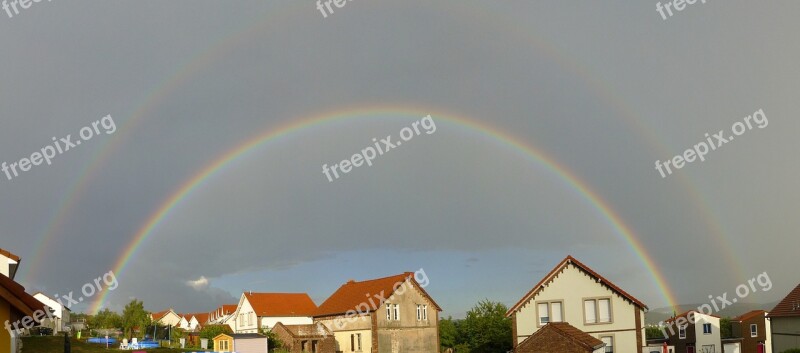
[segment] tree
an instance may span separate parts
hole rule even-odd
[[[665,336],[664,338],[664,333],[661,328],[662,327],[656,326],[647,326],[646,329],[646,339],[648,340],[655,339],[659,339],[666,338]]]
[[[122,316],[122,327],[126,336],[132,339],[134,332],[134,328],[144,329],[151,325],[151,321],[150,314],[144,309],[143,302],[135,299],[125,306]]]
[[[477,304],[474,308],[469,311],[461,326],[461,336],[465,343],[469,345],[470,351],[474,353],[500,353],[508,351],[512,349],[512,324],[511,319],[505,316],[508,309],[504,304],[497,302],[493,302],[486,299]]]
[[[229,334],[229,335],[233,333],[229,325],[208,325],[203,327],[200,333],[200,338],[205,338],[209,340],[209,349],[213,349],[213,338],[221,334]]]
[[[733,336],[732,329],[732,325],[731,318],[728,317],[720,319],[720,334],[722,339],[728,338],[732,338]]]
[[[120,315],[106,308],[99,312],[93,317],[91,317],[90,323],[93,328],[99,329],[103,329],[120,328],[122,325],[122,319]]]
[[[456,325],[451,316],[446,319],[441,319],[439,325],[441,349],[450,348],[454,348],[457,343],[457,330]]]

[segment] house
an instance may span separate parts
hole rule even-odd
[[[226,352],[249,353],[268,353],[268,337],[257,334],[221,334],[213,338],[214,346],[214,352]]]
[[[0,249],[0,324],[4,324],[5,328],[0,330],[0,352],[7,352],[18,353],[21,349],[18,329],[24,328],[26,324],[33,325],[42,319],[44,314],[49,312],[49,308],[25,291],[23,287],[12,279],[16,273],[20,258],[7,251]]]
[[[0,248],[0,274],[4,275],[12,280],[14,279],[18,268],[21,261],[20,257]]]
[[[641,352],[645,346],[644,312],[649,308],[637,299],[571,256],[567,256],[529,291],[507,312],[506,316],[512,319],[513,344],[515,348],[550,322],[565,322],[605,343],[605,352]]]
[[[186,314],[188,325],[188,331],[200,331],[208,322],[209,317],[209,313],[196,313],[192,314]]]
[[[695,311],[688,311],[666,321],[668,329],[664,331],[668,334],[668,341],[670,345],[675,346],[676,353],[719,353],[723,350],[720,328],[720,317]]]
[[[168,326],[179,327],[181,320],[181,316],[176,313],[173,309],[169,309],[164,311],[153,313],[151,315],[151,319],[152,321],[164,326]]]
[[[299,324],[313,324],[312,316],[318,307],[306,293],[260,293],[246,292],[241,295],[240,301],[234,314],[234,332],[238,334],[253,333],[260,333],[261,329],[269,330],[279,322],[292,325]]]
[[[190,314],[179,314],[177,315],[181,318],[178,322],[177,327],[184,330],[190,330],[190,326],[189,321],[191,318],[191,316],[187,316]]]
[[[565,322],[551,322],[546,324],[538,330],[532,335],[523,340],[515,349],[515,353],[601,353],[605,352],[605,343],[598,339],[576,328]]]
[[[440,347],[438,326],[440,307],[416,280],[413,272],[405,273],[383,278],[357,282],[352,280],[344,284],[321,305],[314,316],[314,321],[323,325],[334,334],[337,352],[371,352],[375,353],[394,352],[414,353],[419,352],[438,352]]]
[[[737,317],[731,320],[732,332],[733,337],[741,338],[741,353],[772,353],[772,343],[770,339],[771,333],[771,328],[770,321],[766,320],[767,312],[763,310],[754,310]],[[732,353],[726,349],[724,353]]]
[[[228,318],[233,315],[237,308],[237,304],[232,304],[228,305],[223,305],[218,308],[210,313],[209,319],[209,323],[214,324],[225,324]]]
[[[53,334],[56,335],[69,329],[71,321],[70,318],[71,310],[57,301],[40,292],[37,292],[32,296],[51,309],[52,315],[52,319],[46,319],[41,325],[53,329]]]
[[[305,352],[312,353],[336,353],[336,341],[331,331],[321,324],[297,325],[284,325],[279,322],[272,328],[271,332],[274,333],[283,344],[282,348],[291,353],[301,353]]]
[[[767,319],[770,321],[772,333],[772,350],[776,353],[780,353],[793,348],[800,348],[800,285],[798,285],[767,314]]]

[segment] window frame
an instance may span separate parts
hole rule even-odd
[[[604,337],[610,338],[612,343],[611,345],[612,349],[613,350],[609,351],[607,349],[608,346],[604,347],[604,352],[609,353],[613,353],[614,351],[614,349],[613,349],[616,345],[616,340],[614,335],[612,334],[604,334],[597,337],[602,341]]]
[[[758,337],[758,324],[750,324],[750,336],[751,338]]]
[[[686,339],[687,337],[687,331],[688,325],[684,324],[685,325],[680,325],[678,328],[678,333],[679,339]]]
[[[539,301],[535,302],[536,320],[537,327],[541,327],[551,322],[563,322],[565,314],[564,304],[564,300],[548,300],[546,301]],[[553,304],[558,303],[560,307],[560,313],[561,321],[553,321]],[[539,306],[542,305],[547,305],[547,322],[542,323]]]
[[[602,296],[600,297],[586,297],[582,298],[582,302],[583,320],[584,325],[608,325],[614,323],[614,314],[613,301],[611,296]],[[608,303],[608,312],[609,316],[608,321],[601,321],[600,312],[600,302],[607,299]],[[593,323],[588,322],[587,317],[587,313],[586,306],[587,302],[593,302],[593,307],[595,318],[595,322]]]
[[[704,323],[703,326],[703,334],[705,335],[709,335],[713,334],[713,326],[710,324],[712,323]],[[707,329],[709,330],[706,330]]]

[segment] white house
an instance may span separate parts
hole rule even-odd
[[[186,314],[187,321],[188,325],[188,331],[200,331],[208,322],[209,317],[209,313],[196,313],[192,314]]]
[[[43,304],[52,309],[53,319],[47,319],[42,322],[42,326],[52,328],[54,335],[67,330],[71,322],[70,317],[71,310],[57,301],[40,292],[37,292],[32,296]]]
[[[190,314],[179,314],[180,319],[177,325],[178,328],[185,330],[190,330],[190,326],[189,321],[192,317],[188,316]]]
[[[695,311],[689,311],[665,321],[669,344],[675,346],[676,352],[683,353],[718,353],[723,351],[720,328],[720,319],[718,316],[705,314]]]
[[[251,333],[259,333],[260,329],[270,329],[280,322],[286,325],[294,325],[313,324],[313,316],[318,307],[306,293],[259,293],[247,292],[242,294],[236,310],[232,317],[234,332],[238,334]]]
[[[151,314],[151,320],[162,325],[167,326],[178,327],[181,320],[181,316],[176,313],[172,308],[167,310]]]
[[[524,340],[538,331],[549,322],[566,322],[575,328],[601,340],[605,345],[605,352],[641,352],[645,345],[644,313],[648,309],[646,305],[585,265],[568,255],[505,314],[512,319],[513,343],[515,348]]]
[[[13,280],[15,277],[18,268],[21,261],[20,257],[0,248],[0,273]]]

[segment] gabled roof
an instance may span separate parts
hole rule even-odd
[[[557,274],[571,264],[575,266],[579,269],[593,278],[599,283],[603,285],[635,305],[647,311],[648,307],[644,303],[626,292],[611,282],[571,256],[567,256],[541,280],[506,313],[507,317],[511,316],[517,310],[525,303],[542,290],[548,284],[555,280]]]
[[[48,313],[48,308],[36,298],[25,292],[24,287],[2,274],[0,274],[0,298],[2,298],[9,303],[14,308],[26,316],[34,317],[33,313],[38,310]]]
[[[757,317],[765,318],[766,311],[762,310],[754,310],[736,317],[731,320],[734,321],[741,322]]]
[[[153,321],[159,321],[171,312],[175,313],[174,312],[172,309],[169,309],[164,311],[153,313],[151,315]]]
[[[55,303],[55,305],[58,305],[62,307],[62,309],[72,312],[72,310],[68,307],[60,303],[56,300],[48,296],[42,292],[37,292],[32,295],[32,296],[38,300],[39,300],[39,296],[40,297],[46,298]],[[46,305],[48,304],[41,302]]]
[[[220,308],[223,315],[231,314],[235,312],[238,306],[237,304],[232,304],[228,305],[222,305]]]
[[[387,277],[359,282],[349,281],[343,285],[322,304],[316,312],[315,316],[329,316],[343,314],[351,310],[355,310],[357,312],[364,313],[364,306],[368,308],[367,312],[375,311],[394,293],[397,288],[407,281],[413,284],[435,307],[438,311],[442,310],[439,306],[416,281],[413,272],[405,272],[405,273]]]
[[[325,337],[329,336],[333,336],[333,334],[328,328],[321,324],[292,325],[285,325],[279,322],[272,328],[273,332],[281,326],[287,332],[294,338],[313,337],[321,336]]]
[[[768,317],[795,317],[800,316],[800,283],[790,293],[769,312]]]
[[[552,331],[573,342],[583,347],[588,351],[593,351],[599,349],[605,345],[602,341],[572,326],[566,322],[550,322],[520,343],[519,346],[526,344],[526,341],[536,339],[534,338],[548,331]]]
[[[192,314],[186,314],[190,321],[193,316],[201,326],[208,322],[209,314],[210,313],[196,313]]]
[[[258,317],[311,317],[317,309],[316,305],[306,293],[257,293],[245,292],[244,296],[250,304]]]

